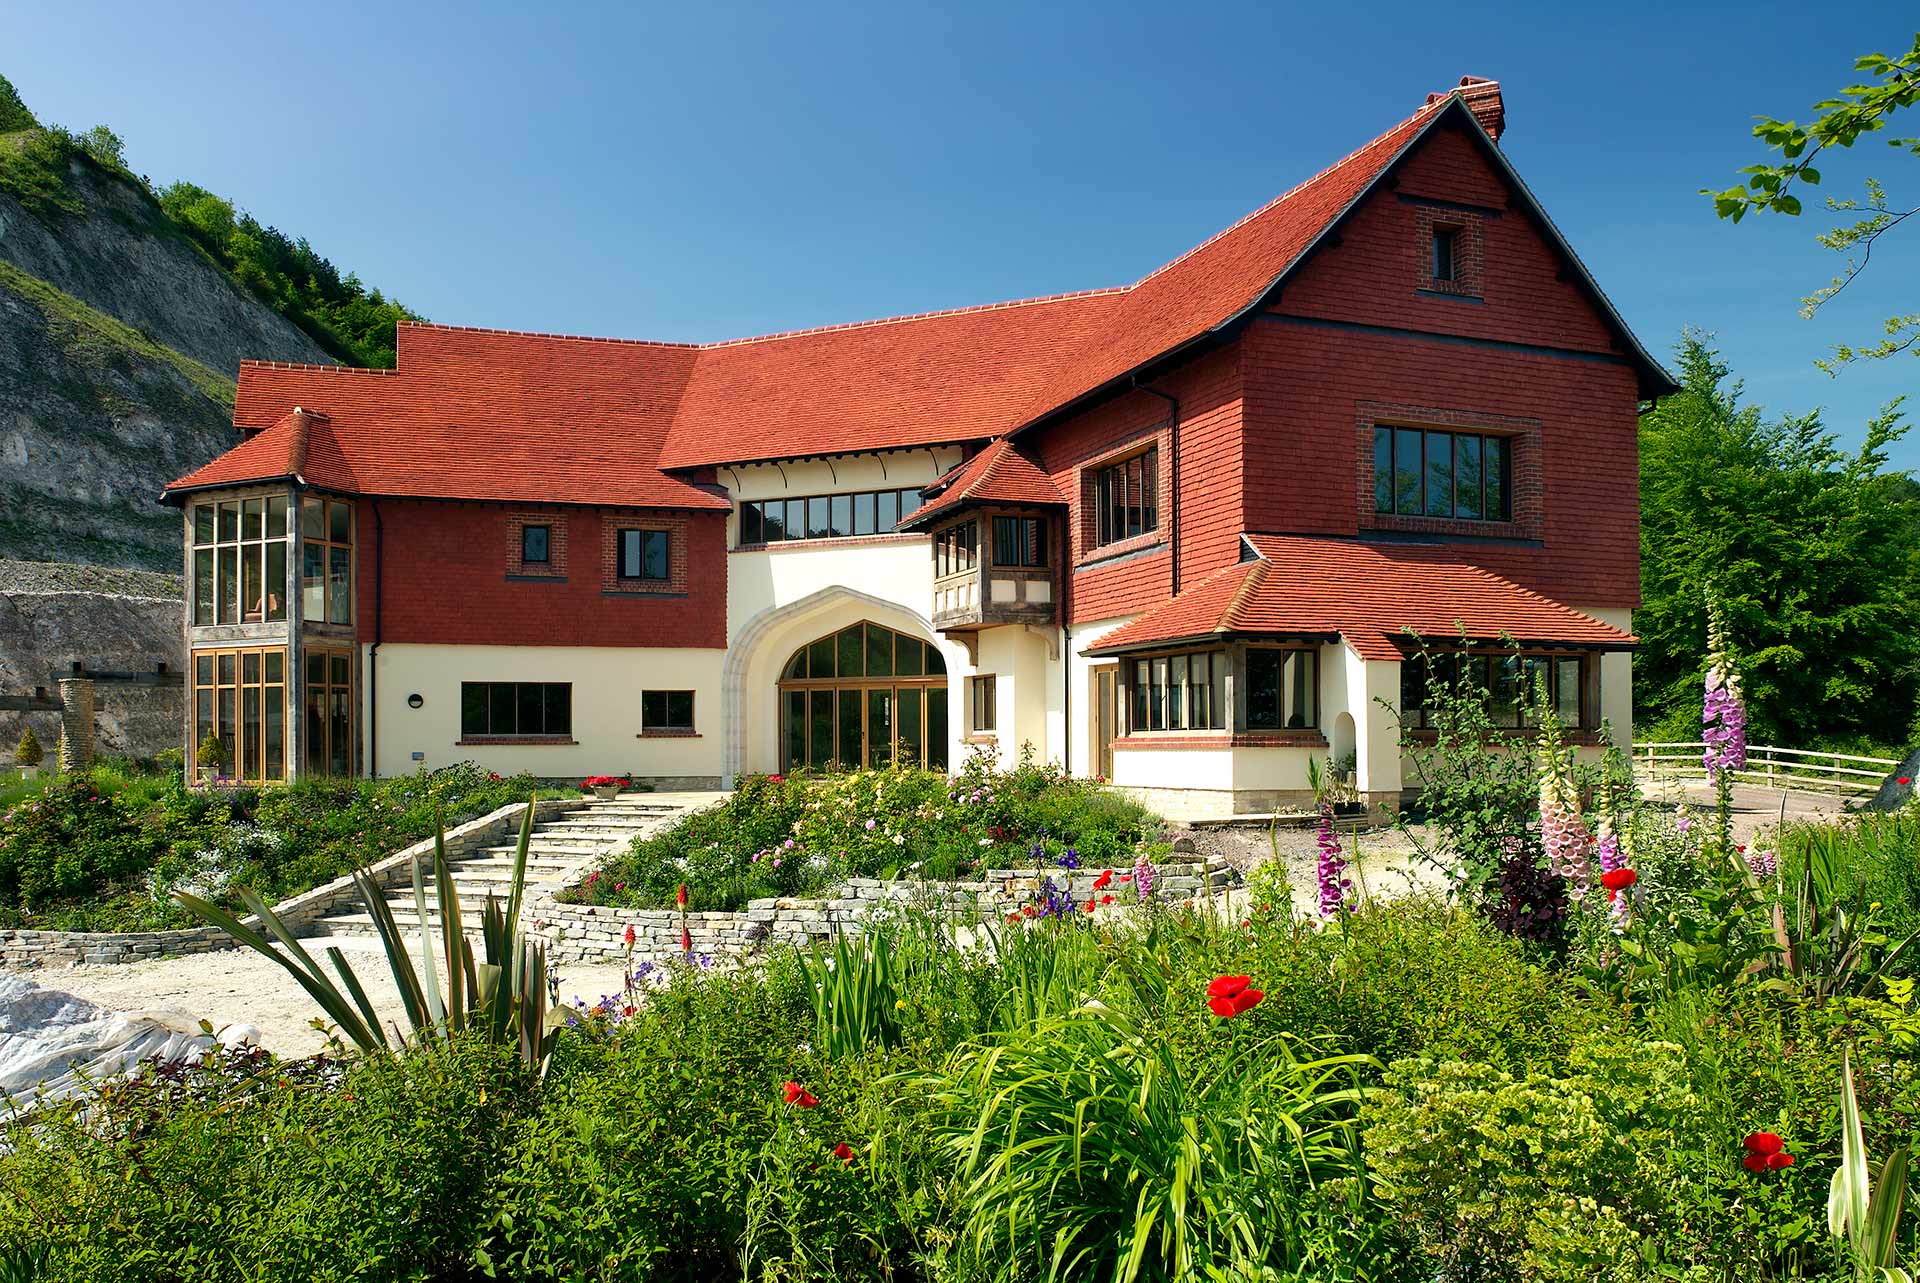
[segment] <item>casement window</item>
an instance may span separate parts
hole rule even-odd
[[[791,541],[892,533],[900,520],[921,506],[921,491],[916,487],[854,493],[742,502],[739,514],[739,545],[752,546]]]
[[[303,496],[300,506],[302,612],[303,623],[352,624],[353,511],[351,504]]]
[[[352,674],[352,655],[346,650],[310,648],[305,651],[304,718],[304,746],[307,775],[349,776],[353,770],[354,744]]]
[[[967,521],[936,534],[934,541],[935,578],[973,572],[978,566],[978,524],[974,521]]]
[[[978,734],[993,733],[997,727],[997,675],[989,674],[969,678],[970,732]]]
[[[670,578],[670,535],[665,530],[623,529],[618,532],[618,575],[621,579],[665,582]]]
[[[193,622],[195,626],[282,621],[286,619],[287,545],[287,500],[283,495],[198,504],[193,506]]]
[[[1436,281],[1451,282],[1459,279],[1457,252],[1461,228],[1436,224],[1431,231],[1431,251],[1430,266],[1432,278]]]
[[[538,524],[528,524],[521,527],[521,561],[529,565],[547,565],[551,560],[551,526]]]
[[[1250,647],[1246,653],[1247,707],[1246,723],[1249,730],[1311,729],[1317,727],[1317,652],[1311,649],[1291,648]]]
[[[690,690],[643,690],[641,698],[642,734],[655,733],[691,733],[694,729],[694,692]]]
[[[526,738],[571,737],[571,683],[516,682],[462,682],[461,687],[461,733],[463,739],[491,737]]]
[[[1043,568],[1048,565],[1047,524],[1043,518],[995,516],[993,520],[993,564],[998,567],[1024,567]]]
[[[1101,468],[1094,476],[1095,546],[1110,544],[1158,530],[1157,490],[1158,451],[1153,447],[1130,458]]]
[[[1512,441],[1506,436],[1376,425],[1374,433],[1375,512],[1474,521],[1506,521],[1511,519]]]
[[[1537,725],[1536,692],[1543,684],[1559,724],[1568,728],[1590,730],[1598,727],[1597,689],[1588,691],[1588,676],[1597,672],[1597,655],[1519,654],[1509,651],[1490,652],[1441,651],[1409,656],[1402,662],[1401,717],[1405,726],[1433,729],[1442,692],[1461,683],[1483,693],[1490,722],[1501,729],[1524,729]]]
[[[1140,658],[1120,664],[1120,676],[1126,688],[1122,701],[1127,710],[1128,733],[1173,730],[1213,730],[1226,728],[1231,720],[1225,701],[1225,679],[1228,661],[1224,649]]]

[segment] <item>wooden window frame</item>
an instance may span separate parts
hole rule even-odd
[[[233,774],[227,777],[252,783],[284,783],[288,777],[293,737],[288,675],[291,661],[286,646],[196,648],[188,663],[188,711],[193,730],[187,752],[190,775],[199,777],[198,745],[209,730],[228,743]],[[276,702],[280,712],[280,752],[277,762],[270,759],[267,750],[270,737],[267,731],[269,712]],[[257,744],[247,742],[247,693],[256,693],[259,731]],[[232,691],[232,722],[230,735],[220,696]],[[270,680],[270,656],[280,659],[280,679]],[[232,681],[224,680],[222,658],[233,660]],[[256,658],[257,678],[248,681],[246,660]],[[201,694],[207,694],[207,715],[201,717]]]
[[[1475,681],[1488,691],[1491,717],[1494,699],[1501,693],[1497,688],[1496,665],[1509,659],[1519,663],[1512,721],[1494,721],[1497,732],[1530,733],[1539,728],[1529,716],[1532,699],[1530,665],[1549,664],[1551,689],[1557,713],[1562,710],[1561,664],[1578,663],[1579,714],[1574,724],[1562,723],[1563,729],[1580,734],[1598,731],[1601,719],[1600,683],[1603,652],[1584,650],[1474,646],[1464,648],[1452,647],[1408,654],[1403,660],[1399,711],[1403,725],[1422,732],[1434,730],[1424,699],[1416,706],[1409,707],[1411,692],[1427,690],[1428,680],[1421,670],[1428,656],[1443,657],[1456,664],[1462,655],[1481,670]]]
[[[1245,727],[1250,732],[1303,731],[1320,729],[1321,703],[1320,693],[1319,648],[1307,645],[1256,645],[1246,647],[1240,676],[1245,688]],[[1305,688],[1310,702],[1310,714],[1305,722],[1297,726],[1278,720],[1271,724],[1255,721],[1253,673],[1253,657],[1257,655],[1304,656],[1310,668]],[[1277,720],[1285,705],[1285,690],[1283,685],[1277,688],[1279,696],[1274,712]],[[1281,660],[1279,682],[1285,682],[1285,659]]]
[[[996,514],[991,518],[992,544],[992,567],[1004,569],[1049,569],[1051,565],[1047,518],[1014,514]],[[1015,559],[1009,560],[1002,539],[1002,522],[1014,527]]]
[[[1373,425],[1373,515],[1421,518],[1488,525],[1513,524],[1516,437],[1510,434],[1455,428],[1381,422]],[[1460,515],[1458,479],[1462,440],[1475,441],[1479,472],[1480,510],[1476,515]],[[1449,497],[1446,512],[1434,513],[1427,511],[1433,480],[1428,456],[1432,439],[1444,436],[1448,439],[1447,484]],[[1411,502],[1404,507],[1399,483],[1403,437],[1418,433],[1420,458],[1416,467],[1418,511]],[[1499,443],[1499,512],[1491,513],[1487,501],[1493,478],[1486,464],[1489,443]],[[1383,438],[1387,449],[1385,471],[1380,467]],[[1386,507],[1381,507],[1384,479]]]
[[[1160,512],[1159,444],[1157,440],[1142,448],[1101,463],[1090,471],[1089,489],[1093,511],[1091,548],[1098,549],[1158,533]],[[1140,514],[1140,529],[1131,530],[1130,514],[1137,509]],[[1116,480],[1120,488],[1120,503],[1116,506],[1112,499]],[[1113,517],[1116,510],[1120,512],[1120,530],[1113,529]]]
[[[350,501],[315,495],[300,495],[300,558],[299,579],[302,596],[302,623],[351,628],[356,618],[355,583],[355,507]],[[306,600],[308,586],[305,566],[308,548],[320,549],[320,611],[309,610]],[[332,607],[334,600],[334,569],[337,551],[344,553],[345,573],[340,595],[344,605],[345,618],[335,619]],[[344,540],[332,537],[335,509],[346,510],[346,536]],[[311,509],[320,512],[318,534],[308,533],[306,515]]]
[[[288,616],[289,496],[283,492],[270,492],[193,502],[188,516],[189,616],[193,627],[286,622]],[[257,590],[258,607],[249,604],[247,588],[250,570]],[[275,548],[282,562],[277,580],[270,570]],[[201,609],[201,585],[211,586],[205,614]],[[230,538],[223,528],[225,513],[234,513]],[[203,539],[200,516],[204,511],[208,515]],[[231,601],[225,591],[231,579],[233,587]],[[255,532],[247,532],[251,520]]]
[[[1183,734],[1231,731],[1234,720],[1231,689],[1231,651],[1224,646],[1177,649],[1122,657],[1116,677],[1116,705],[1125,735]],[[1195,659],[1205,661],[1206,674],[1203,680],[1194,679]],[[1204,712],[1197,721],[1195,710],[1204,705]]]
[[[973,735],[997,735],[997,674],[990,673],[971,676],[968,680],[968,719],[969,733]]]

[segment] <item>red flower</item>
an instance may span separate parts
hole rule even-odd
[[[1747,1151],[1742,1160],[1747,1169],[1756,1173],[1781,1170],[1793,1164],[1795,1160],[1791,1154],[1784,1152],[1784,1141],[1779,1135],[1768,1132],[1755,1132],[1743,1138],[1743,1146]]]
[[[1637,880],[1637,873],[1630,867],[1622,867],[1603,872],[1600,879],[1601,885],[1607,889],[1610,901],[1617,897],[1618,892],[1634,885]]]
[[[1779,1170],[1792,1165],[1795,1160],[1791,1154],[1782,1152],[1768,1156],[1765,1161],[1768,1170]]]
[[[1784,1147],[1784,1141],[1779,1135],[1766,1132],[1756,1132],[1744,1137],[1742,1144],[1748,1152],[1765,1157],[1781,1153]]]
[[[1120,875],[1118,880],[1122,883],[1131,883],[1134,879],[1134,875],[1130,873]]]
[[[1090,897],[1083,903],[1082,907],[1085,912],[1090,914],[1094,912],[1096,908],[1096,903],[1094,899]]]
[[[683,954],[691,955],[692,949],[692,943],[689,929],[683,926],[682,933],[682,950]]]
[[[847,1164],[851,1164],[856,1156],[853,1150],[846,1142],[840,1142],[832,1152],[834,1157]]]
[[[1097,891],[1105,889],[1113,880],[1115,875],[1113,869],[1107,869],[1093,882],[1093,889]]]
[[[686,884],[679,884],[676,898],[678,907],[684,910],[688,905],[688,892]]]
[[[1223,975],[1215,978],[1209,985],[1206,992],[1209,999],[1228,998],[1245,989],[1251,984],[1251,977],[1243,975],[1235,976]]]
[[[785,774],[772,774],[767,777],[768,781],[775,784],[784,783],[786,779]]]
[[[1748,1153],[1743,1158],[1743,1165],[1749,1170],[1761,1174],[1767,1170],[1768,1158],[1763,1155],[1755,1153]]]
[[[1907,776],[1899,776],[1896,781],[1899,785],[1904,786],[1911,784],[1911,777]]]
[[[1113,897],[1110,895],[1104,895],[1100,897],[1100,904],[1104,906],[1112,903]]]
[[[626,947],[631,948],[635,945],[636,939],[636,934],[635,929],[630,923],[625,929],[623,940]]]
[[[783,1094],[785,1103],[804,1109],[814,1108],[819,1102],[817,1098],[803,1088],[796,1082],[789,1080],[783,1084]]]
[[[1249,1011],[1263,999],[1264,993],[1260,990],[1242,987],[1229,995],[1211,998],[1208,1005],[1215,1015],[1223,1019],[1231,1019]]]

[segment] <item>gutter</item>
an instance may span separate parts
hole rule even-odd
[[[382,642],[383,556],[384,535],[383,520],[377,498],[371,498],[370,504],[375,526],[374,572],[375,592],[373,641],[369,649],[367,671],[368,713],[367,754],[369,778],[377,778],[377,739],[378,717],[377,684],[377,654]]]

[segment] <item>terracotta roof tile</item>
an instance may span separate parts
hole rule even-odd
[[[999,439],[927,487],[925,493],[933,495],[920,508],[899,523],[903,529],[921,525],[946,510],[966,503],[995,503],[1022,506],[1066,506],[1066,500],[1047,474],[1010,440]]]
[[[1616,648],[1634,644],[1632,635],[1466,562],[1449,546],[1430,544],[1381,544],[1304,536],[1247,535],[1257,559],[1232,565],[1202,579],[1178,596],[1100,638],[1088,653],[1097,654],[1218,635],[1341,635],[1365,659],[1399,659],[1397,640],[1409,629],[1427,638],[1499,639]]]

